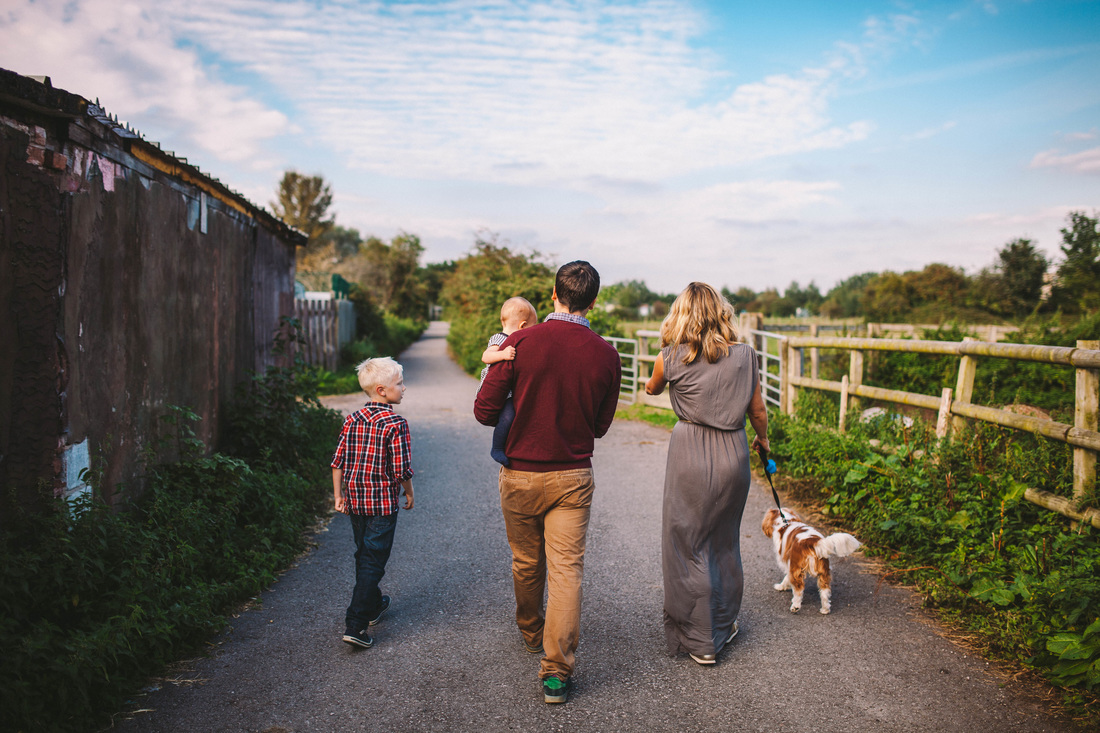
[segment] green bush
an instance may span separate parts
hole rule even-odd
[[[553,309],[550,298],[554,283],[554,270],[538,260],[537,253],[529,255],[514,252],[490,242],[478,240],[473,253],[455,263],[455,270],[445,281],[441,294],[445,318],[450,321],[448,344],[457,363],[470,374],[475,374],[484,366],[480,359],[490,336],[500,330],[500,308],[507,299],[516,296],[523,296],[533,304],[541,320]]]
[[[166,663],[192,652],[223,623],[225,612],[269,585],[304,546],[303,531],[327,505],[328,464],[340,424],[339,416],[316,403],[311,376],[300,369],[273,369],[244,388],[227,424],[226,449],[236,455],[206,454],[187,423],[194,413],[177,409],[171,420],[176,424],[180,461],[149,467],[144,495],[117,510],[91,498],[72,505],[48,499],[52,510],[42,515],[24,510],[9,494],[2,509],[14,518],[0,542],[0,730],[84,731],[100,728],[136,688]]]
[[[322,370],[318,372],[318,391],[323,394],[347,394],[359,391],[360,387],[355,369],[357,365],[366,359],[387,356],[399,359],[401,353],[420,337],[427,325],[424,321],[400,317],[385,313],[380,316],[381,329],[372,336],[364,336],[345,345],[341,350],[341,367],[335,373]]]
[[[871,552],[889,557],[900,573],[921,586],[928,605],[980,634],[993,654],[1030,665],[1058,684],[1091,690],[1100,684],[1100,630],[1094,622],[1100,613],[1100,533],[1087,525],[1071,531],[1067,518],[1023,500],[1026,486],[1066,495],[1072,491],[1071,451],[1067,445],[977,422],[954,442],[937,441],[930,426],[919,421],[907,428],[895,414],[864,424],[853,413],[845,436],[809,420],[824,415],[832,425],[831,401],[807,392],[799,398],[798,418],[773,413],[769,430],[774,457],[780,467],[780,492],[792,486],[787,478],[797,479],[803,493],[808,482],[821,511],[854,531]]]

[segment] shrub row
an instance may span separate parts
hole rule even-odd
[[[773,455],[786,479],[778,486],[817,505],[821,512],[853,530],[872,552],[888,557],[895,568],[891,573],[920,585],[928,605],[981,635],[992,654],[1029,665],[1057,684],[1079,691],[1093,690],[1100,682],[1100,535],[1090,525],[1072,529],[1067,518],[1023,500],[1024,489],[1030,486],[1066,495],[1072,490],[1071,450],[1064,444],[976,422],[954,441],[937,441],[931,427],[919,421],[907,427],[899,416],[889,414],[870,423],[860,423],[858,413],[849,417],[850,432],[843,435],[821,425],[836,425],[837,405],[828,395],[805,391],[799,397],[797,418],[771,414],[770,435]],[[1084,693],[1078,700],[1095,706],[1095,698]]]
[[[223,622],[226,611],[264,589],[303,547],[303,531],[325,506],[328,494],[324,486],[326,467],[340,424],[339,415],[320,406],[312,396],[313,380],[300,369],[274,369],[245,388],[228,418],[226,452],[210,454],[194,439],[185,409],[177,426],[183,455],[178,462],[149,467],[144,495],[118,512],[93,499],[74,504],[54,503],[55,511],[47,514],[27,514],[11,503],[4,509],[17,515],[0,542],[0,730],[96,730],[147,677],[171,661],[193,652]]]

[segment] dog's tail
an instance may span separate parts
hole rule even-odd
[[[834,533],[818,542],[815,547],[815,554],[820,558],[827,558],[831,556],[842,557],[848,556],[857,550],[862,545],[856,538],[849,534],[845,533]]]

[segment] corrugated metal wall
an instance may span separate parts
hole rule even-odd
[[[58,494],[72,488],[73,478],[89,460],[103,471],[109,495],[120,484],[139,494],[142,454],[165,433],[161,419],[173,404],[191,409],[203,418],[196,430],[209,446],[217,440],[219,413],[237,384],[273,362],[272,337],[282,315],[293,315],[295,237],[248,212],[234,199],[206,194],[194,181],[129,153],[125,143],[92,117],[55,116],[0,103],[0,487],[14,486],[27,504],[44,488]]]

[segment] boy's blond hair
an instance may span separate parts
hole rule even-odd
[[[378,357],[368,359],[360,363],[356,368],[359,384],[365,393],[370,394],[377,385],[388,385],[397,377],[403,375],[403,366],[391,357]]]
[[[533,305],[526,299],[520,296],[515,296],[505,301],[501,308],[500,318],[503,325],[509,319],[514,317],[529,321],[529,325],[533,325],[538,320],[537,312]],[[530,316],[530,318],[524,319],[523,316]]]

